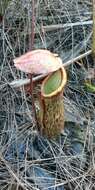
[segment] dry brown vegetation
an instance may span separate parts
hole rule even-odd
[[[90,55],[65,68],[68,74],[68,82],[64,92],[65,115],[65,130],[56,141],[47,139],[40,136],[36,130],[33,120],[33,115],[31,107],[31,97],[26,94],[23,87],[19,91],[11,86],[10,82],[19,78],[24,79],[22,78],[28,77],[22,72],[17,71],[13,63],[13,59],[17,56],[21,55],[29,50],[29,41],[31,34],[31,21],[32,9],[30,0],[10,0],[4,12],[3,19],[0,24],[0,190],[16,190],[20,189],[29,190],[47,190],[94,190],[95,188],[95,93],[85,88],[85,84],[89,79],[95,83],[95,79],[93,62]],[[92,1],[88,0],[35,0],[35,7],[36,16],[35,25],[35,37],[34,48],[45,48],[50,50],[59,54],[63,61],[63,64],[81,54],[90,50],[91,46],[92,24]]]

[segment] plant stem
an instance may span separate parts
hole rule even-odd
[[[31,32],[30,36],[31,35],[29,38],[29,50],[33,50],[34,49],[34,45],[35,31],[35,5],[34,0],[32,0],[32,21]],[[30,82],[30,90],[32,101],[32,108],[35,120],[36,126],[38,124],[37,119],[36,113],[35,102],[33,92],[33,79],[32,74],[29,74]]]
[[[38,125],[36,111],[35,106],[35,102],[33,92],[33,79],[31,74],[30,76],[30,89],[32,101],[32,107],[33,113],[35,120],[35,124]]]
[[[29,49],[32,50],[34,49],[34,45],[35,31],[35,5],[34,0],[32,0],[32,23],[30,36],[29,41]]]

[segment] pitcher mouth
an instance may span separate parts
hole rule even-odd
[[[41,88],[41,96],[45,98],[52,98],[50,97],[55,96],[59,94],[63,89],[67,81],[67,75],[64,67],[62,66],[60,69],[54,72],[49,74],[44,80],[42,83]],[[52,78],[56,77],[55,78],[55,81],[54,86],[51,86],[51,88],[52,89],[48,88],[49,83],[50,81],[50,85],[52,85],[51,82],[52,84]],[[56,84],[56,80],[57,78],[57,82]]]

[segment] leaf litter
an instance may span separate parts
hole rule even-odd
[[[4,15],[4,21],[0,23],[0,82],[0,107],[1,105],[0,114],[0,189],[19,190],[42,189],[55,190],[89,189],[93,190],[95,185],[94,183],[95,179],[94,174],[95,130],[95,99],[94,101],[95,94],[86,90],[84,85],[86,78],[89,68],[93,68],[93,64],[90,56],[83,59],[83,64],[79,65],[75,63],[71,65],[67,68],[68,82],[65,89],[63,101],[65,105],[65,127],[64,131],[56,141],[46,139],[40,136],[36,130],[33,121],[33,114],[31,111],[31,101],[30,96],[26,94],[23,87],[19,92],[8,84],[15,79],[28,77],[27,75],[16,70],[12,61],[16,57],[21,55],[28,51],[28,47],[29,35],[31,31],[31,1],[22,0],[18,1],[13,0],[9,2]],[[46,1],[36,0],[36,24],[35,49],[40,48],[45,48],[59,55],[63,61],[63,63],[91,49],[91,44],[92,24],[84,24],[85,21],[91,21],[92,17],[92,2],[87,0],[81,1],[82,0],[77,1],[61,0],[60,1],[50,0]],[[64,28],[58,26],[66,24]],[[77,23],[78,22],[75,27],[73,23]]]

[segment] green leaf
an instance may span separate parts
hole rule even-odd
[[[95,85],[93,85],[89,83],[86,82],[85,85],[87,91],[91,92],[95,92]]]

